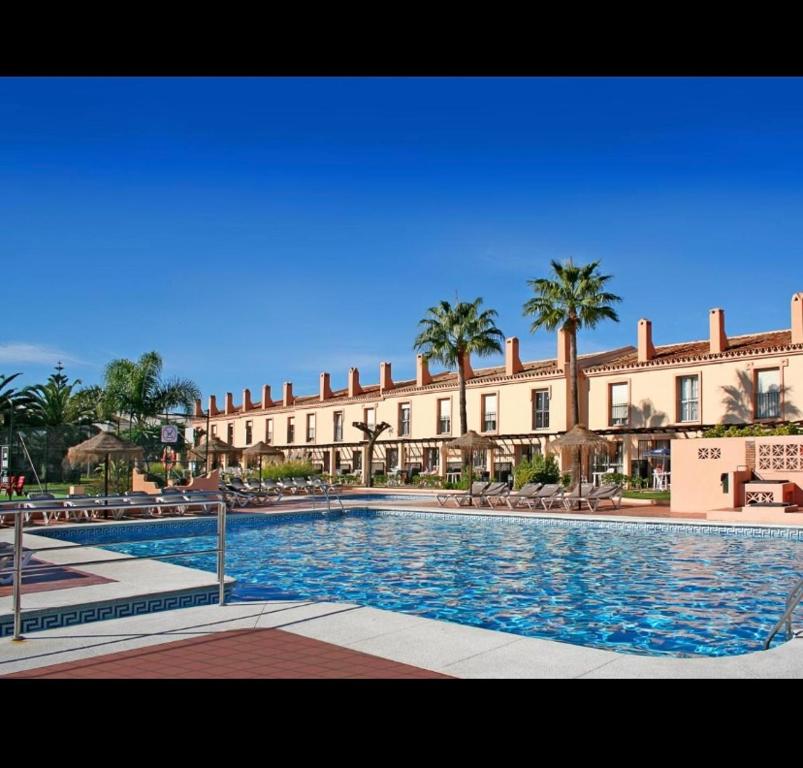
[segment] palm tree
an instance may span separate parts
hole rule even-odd
[[[621,301],[620,297],[604,289],[612,276],[599,274],[597,270],[600,262],[596,261],[585,265],[575,265],[571,259],[563,264],[555,260],[551,261],[552,279],[542,278],[527,281],[537,296],[528,300],[523,307],[523,315],[534,317],[530,329],[533,333],[542,328],[553,331],[559,328],[569,335],[569,399],[571,406],[571,427],[579,423],[579,396],[577,362],[577,332],[581,329],[593,329],[603,320],[608,319],[618,322],[619,318],[612,305]],[[578,450],[574,452],[573,481],[577,481]]]
[[[467,432],[466,384],[464,367],[472,353],[482,357],[503,352],[502,341],[505,335],[495,326],[496,311],[491,309],[480,311],[483,298],[478,298],[473,302],[457,302],[454,307],[447,301],[441,301],[439,305],[429,308],[425,317],[418,324],[422,329],[414,341],[414,349],[421,352],[427,360],[433,359],[448,367],[456,365],[459,392],[460,436]]]
[[[65,441],[72,442],[73,438],[80,438],[80,431],[71,428],[91,425],[96,419],[97,411],[91,398],[86,396],[85,390],[75,390],[82,383],[78,379],[70,383],[68,377],[63,374],[63,367],[60,361],[56,368],[56,372],[49,377],[47,383],[33,386],[26,389],[29,399],[26,410],[26,421],[29,426],[45,428],[44,468],[45,481],[48,479],[48,465],[51,443],[55,445],[57,454],[63,451]]]
[[[104,389],[107,408],[119,414],[129,415],[129,431],[133,433],[134,426],[141,430],[147,426],[148,420],[168,413],[170,409],[181,406],[189,411],[195,399],[200,398],[200,390],[192,380],[179,378],[161,379],[161,373],[163,364],[161,356],[155,352],[143,354],[137,362],[125,359],[112,360],[106,367]]]
[[[10,375],[0,374],[0,415],[8,428],[9,463],[8,470],[10,474],[12,470],[11,459],[11,449],[13,445],[13,426],[15,414],[23,415],[29,398],[25,389],[19,390],[8,386],[13,380],[20,376],[21,372]]]

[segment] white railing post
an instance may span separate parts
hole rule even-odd
[[[13,641],[22,641],[21,610],[22,555],[23,541],[23,527],[24,513],[21,508],[16,510],[14,525],[14,565],[13,586],[12,590],[13,596],[13,610],[14,614]]]
[[[219,606],[225,606],[225,560],[226,538],[226,505],[225,500],[218,503],[218,557],[217,566],[219,586]]]

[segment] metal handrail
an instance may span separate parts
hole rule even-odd
[[[766,639],[764,645],[764,650],[768,649],[772,640],[784,625],[786,625],[786,639],[791,641],[793,634],[791,620],[792,615],[796,607],[800,604],[803,599],[803,577],[791,591],[786,600],[786,610]]]
[[[219,498],[182,499],[175,502],[162,502],[150,501],[138,503],[125,502],[125,508],[133,510],[140,509],[146,510],[195,506],[213,506],[217,508],[217,537],[218,545],[215,549],[191,550],[163,555],[119,557],[66,564],[66,566],[124,562],[132,560],[153,559],[217,552],[217,575],[219,591],[219,606],[225,605],[225,553],[226,543],[225,530],[227,509],[225,499],[221,494],[216,494]],[[38,506],[34,509],[22,507],[3,509],[3,515],[14,515],[14,561],[13,570],[12,601],[14,617],[14,629],[12,640],[17,641],[24,639],[21,632],[21,594],[22,572],[23,530],[24,517],[29,512],[49,512],[64,511],[64,507],[56,499],[52,505]],[[139,497],[101,496],[87,499],[86,509],[95,509],[102,508],[102,502],[112,501],[114,505],[119,505],[121,500]],[[74,549],[90,545],[75,544],[71,546],[48,548],[36,548],[33,552],[45,552],[60,549]],[[40,570],[44,566],[31,566],[29,570]],[[71,507],[79,511],[83,506]],[[44,567],[52,567],[59,564],[52,564]]]

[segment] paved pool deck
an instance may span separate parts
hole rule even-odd
[[[21,643],[0,637],[0,676],[24,673],[35,676],[119,677],[416,677],[432,674],[461,678],[803,678],[803,633],[771,650],[723,658],[676,658],[632,655],[494,631],[351,604],[323,602],[266,601],[192,607],[32,632]],[[103,576],[104,583],[25,594],[22,607],[26,610],[48,604],[69,605],[97,597],[147,595],[168,587],[209,586],[215,575],[153,560],[80,566],[82,571]],[[82,549],[47,552],[49,560],[68,566],[91,553],[113,558],[115,552]],[[38,548],[65,543],[39,536],[35,528],[26,530],[24,545]],[[536,516],[623,521],[621,515],[576,515],[559,511]],[[296,513],[301,508],[296,503],[265,509],[269,514]],[[390,503],[393,507],[432,512],[430,505]],[[664,521],[688,525],[724,525],[695,519]],[[460,514],[477,514],[477,509],[437,508]],[[0,613],[10,610],[10,596],[0,598]],[[515,514],[504,508],[481,512],[492,515]],[[630,517],[635,522],[658,522],[653,516]],[[0,539],[9,540],[12,531],[2,530]],[[712,631],[716,632],[716,615],[711,616]]]

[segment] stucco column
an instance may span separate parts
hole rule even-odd
[[[336,472],[335,460],[336,448],[333,447],[329,449],[329,457],[330,474],[334,476]]]
[[[440,462],[439,473],[440,477],[445,479],[447,470],[447,461],[448,451],[445,442],[440,447]]]

